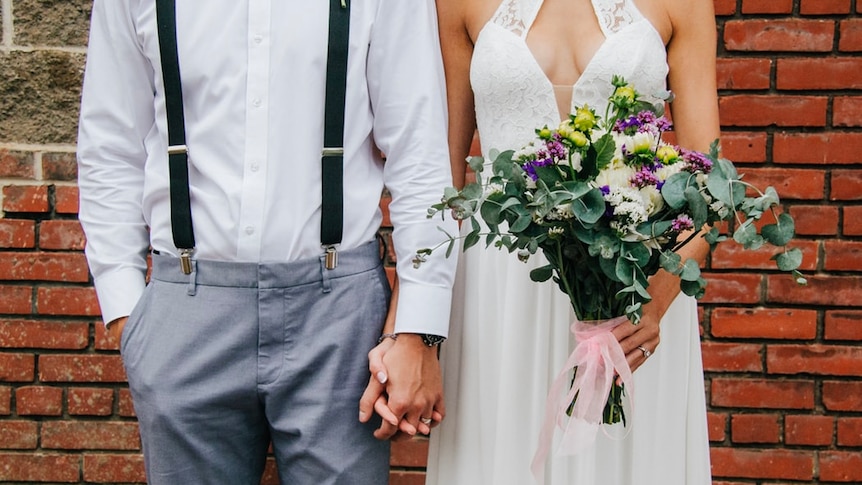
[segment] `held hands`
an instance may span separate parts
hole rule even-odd
[[[445,417],[445,406],[443,401],[441,372],[436,347],[427,347],[418,334],[400,334],[398,340],[386,339],[369,352],[369,366],[372,374],[365,392],[360,401],[360,422],[367,422],[374,411],[384,420],[374,434],[377,439],[408,439],[418,433],[426,434]]]

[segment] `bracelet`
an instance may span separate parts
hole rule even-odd
[[[384,333],[379,337],[378,342],[378,344],[382,343],[386,338],[392,338],[393,340],[397,340],[398,334],[392,333]]]

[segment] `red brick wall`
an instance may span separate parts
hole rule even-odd
[[[709,289],[702,302],[704,359],[715,484],[862,483],[862,265],[862,89],[862,0],[715,0],[719,32],[719,82],[724,153],[742,166],[750,182],[775,185],[798,224],[797,246],[802,247],[809,287],[797,288],[787,276],[773,273],[768,255],[741,253],[732,246],[721,246],[712,257],[708,268]],[[0,309],[0,482],[120,483],[143,481],[137,426],[116,343],[105,337],[82,250],[84,238],[76,219],[75,125],[90,1],[4,0],[0,5],[3,20],[0,47]],[[418,440],[394,447],[392,484],[421,484],[427,441]],[[276,483],[271,466],[264,482]]]

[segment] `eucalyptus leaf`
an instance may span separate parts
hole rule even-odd
[[[480,239],[480,232],[475,230],[468,233],[464,238],[463,249],[466,250],[475,245]]]
[[[588,192],[582,197],[572,202],[572,208],[577,218],[584,223],[591,224],[597,222],[605,212],[605,203],[604,198],[600,190],[594,188]]]
[[[524,213],[519,215],[514,223],[510,227],[510,232],[516,233],[524,231],[532,222],[532,218],[529,213]]]
[[[471,170],[477,174],[482,172],[484,168],[485,159],[480,156],[472,156],[467,159],[467,163]]]
[[[530,273],[530,277],[532,281],[537,282],[544,282],[549,280],[553,275],[553,271],[554,267],[550,264],[533,269]]]
[[[792,217],[785,213],[778,214],[777,223],[764,226],[761,231],[762,236],[771,244],[778,246],[784,246],[792,239],[795,233],[795,225]]]
[[[802,251],[798,248],[794,248],[774,255],[771,259],[775,260],[779,270],[784,271],[792,271],[798,269],[801,265],[803,257]]]
[[[701,277],[701,272],[697,262],[693,259],[688,259],[684,262],[681,273],[679,275],[682,281],[696,281]]]
[[[706,223],[708,215],[708,205],[698,189],[694,187],[687,187],[684,192],[684,196],[688,204],[689,215],[693,221],[694,227],[698,228],[701,227]]]
[[[753,220],[750,219],[743,222],[736,230],[733,235],[733,239],[739,244],[746,245],[755,238],[757,237],[756,229],[753,224]]]
[[[632,285],[635,281],[634,266],[633,262],[625,258],[621,257],[616,260],[615,270],[615,274],[621,283],[628,285]]]
[[[686,202],[685,193],[686,189],[693,186],[691,174],[684,172],[679,172],[670,176],[665,182],[661,189],[661,193],[667,204],[674,210],[679,210],[685,207]],[[713,177],[710,174],[710,179]]]
[[[682,260],[680,255],[669,250],[667,251],[662,251],[659,258],[660,267],[674,275],[679,275],[682,270]]]
[[[705,293],[706,283],[706,279],[700,278],[695,281],[681,281],[680,284],[681,291],[685,294],[697,298],[701,298]]]

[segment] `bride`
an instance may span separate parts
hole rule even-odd
[[[712,0],[502,0],[437,0],[450,110],[450,153],[456,184],[465,183],[465,162],[476,127],[483,151],[521,147],[535,136],[534,129],[546,125],[554,127],[576,106],[588,104],[602,114],[612,89],[611,76],[618,73],[646,96],[669,88],[676,96],[670,107],[678,145],[704,152],[719,134],[715,73],[715,24]],[[544,263],[536,256],[526,265],[507,252],[476,247],[461,255],[450,336],[441,353],[447,419],[432,433],[426,484],[448,485],[526,485],[534,482],[529,466],[536,449],[548,388],[574,346],[567,328],[573,318],[566,295],[551,283],[533,283],[528,271]],[[676,278],[662,272],[650,280],[650,292],[655,299],[645,307],[640,325],[622,324],[614,330],[635,376],[634,406],[628,434],[616,438],[600,433],[593,447],[575,456],[550,456],[545,467],[545,483],[568,484],[707,485],[711,480],[697,308],[694,299],[680,294]],[[684,249],[686,256],[704,260],[708,246],[698,237]]]

